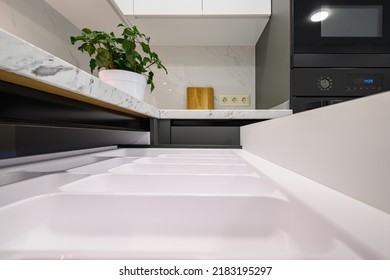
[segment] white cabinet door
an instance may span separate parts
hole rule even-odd
[[[176,16],[195,15],[199,16],[202,15],[202,0],[134,0],[134,15],[137,16]]]
[[[233,15],[264,15],[269,16],[271,13],[271,0],[210,0],[203,0],[203,15],[228,15],[226,16]]]

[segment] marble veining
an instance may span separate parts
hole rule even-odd
[[[58,72],[63,71],[70,71],[73,69],[70,67],[65,67],[61,65],[59,66],[50,67],[44,66],[40,66],[31,72],[37,76],[52,76],[57,74]]]
[[[291,110],[239,110],[235,109],[225,110],[169,110],[159,109],[145,102],[132,97],[118,89],[107,84],[96,77],[49,53],[5,31],[0,29],[0,69],[60,88],[64,89],[130,110],[153,118],[170,119],[269,119],[281,117],[291,114]]]
[[[136,99],[121,91],[103,82],[97,78],[56,57],[37,47],[16,37],[9,33],[1,29],[0,36],[0,45],[4,48],[0,53],[0,69],[30,78],[48,84],[61,88],[102,101],[122,107],[138,113],[157,118],[159,117],[159,110],[147,103]]]

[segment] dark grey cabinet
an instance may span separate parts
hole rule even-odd
[[[161,120],[153,119],[151,125],[152,145],[159,146],[175,146],[179,147],[183,146],[194,147],[217,147],[221,148],[225,147],[230,148],[240,148],[240,127],[249,124],[261,121],[262,120],[254,120],[220,119],[216,120],[208,119],[197,119],[187,120],[179,119]]]

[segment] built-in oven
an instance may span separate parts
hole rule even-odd
[[[390,89],[390,0],[291,0],[291,108],[296,112],[329,105],[359,97],[370,95]]]

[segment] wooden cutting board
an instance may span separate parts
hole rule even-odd
[[[188,87],[187,90],[187,109],[201,109],[205,110],[210,109],[214,109],[214,92],[213,88],[209,87]]]

